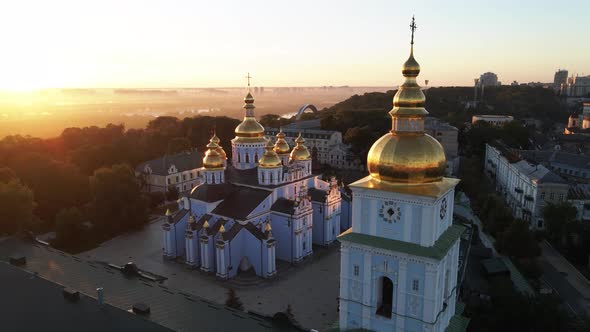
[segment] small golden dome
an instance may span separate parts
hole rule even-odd
[[[243,108],[246,110],[244,120],[236,127],[235,132],[236,136],[235,140],[239,142],[264,142],[264,127],[258,122],[254,116],[254,99],[249,91],[244,99],[245,103]]]
[[[269,221],[266,225],[265,230],[266,231],[268,232],[272,230],[272,228],[270,224],[270,223]]]
[[[290,157],[290,161],[295,161],[310,160],[311,156],[307,147],[304,145],[305,141],[300,132],[299,135],[295,141],[296,145],[291,152]]]
[[[205,220],[203,225],[203,229],[204,227],[205,229],[210,227],[210,226],[207,220]]]
[[[263,155],[259,160],[259,167],[264,168],[273,168],[278,167],[282,165],[281,159],[278,157],[277,153],[272,150],[274,146],[270,140],[268,140],[265,150],[266,150]]]
[[[216,136],[215,132],[214,134],[210,140],[211,143],[214,143],[218,145],[217,151],[223,160],[227,160],[227,156],[226,153],[223,148],[219,145],[220,139]]]
[[[446,159],[443,147],[436,139],[424,133],[424,119],[428,113],[425,108],[425,96],[416,81],[421,68],[413,56],[413,31],[410,58],[403,64],[402,71],[405,81],[400,87],[393,99],[393,108],[389,113],[392,118],[392,130],[375,142],[368,153],[367,166],[371,177],[377,180],[392,183],[419,184],[441,181],[445,175],[446,167]]]
[[[413,46],[412,46],[410,55],[407,61],[403,64],[402,69],[402,74],[406,77],[416,77],[419,75],[420,71],[420,67],[418,63],[415,59],[413,55]]]
[[[218,146],[219,147],[216,143],[210,142],[207,146],[208,150],[207,150],[203,159],[203,166],[208,169],[222,168],[223,166],[223,160],[221,156],[217,151]]]
[[[274,146],[274,151],[278,154],[288,154],[290,151],[290,147],[286,140],[284,139],[285,137],[284,132],[283,134],[282,128],[276,136],[277,138],[275,145]]]

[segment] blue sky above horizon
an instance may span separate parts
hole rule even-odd
[[[0,58],[0,89],[23,89],[65,87],[212,87],[245,85],[245,72],[251,72],[254,86],[320,86],[324,85],[393,86],[402,82],[400,67],[408,56],[410,36],[409,25],[412,15],[416,16],[415,56],[422,68],[420,80],[428,79],[431,86],[450,85],[471,85],[474,78],[487,71],[496,72],[502,82],[552,81],[555,70],[566,67],[571,73],[590,75],[590,44],[584,38],[590,30],[590,1],[575,0],[566,3],[546,1],[377,1],[261,1],[130,1],[103,0],[99,1],[33,1],[23,0],[0,4],[0,37],[5,47]]]

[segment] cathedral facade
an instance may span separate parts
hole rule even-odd
[[[425,96],[416,81],[420,68],[413,55],[413,31],[416,25],[412,24],[412,44],[410,56],[401,69],[406,82],[402,84],[393,99],[393,108],[390,112],[392,120],[392,129],[373,144],[367,159],[368,176],[351,184],[352,194],[352,227],[338,237],[341,243],[340,300],[339,330],[405,331],[444,332],[455,315],[460,237],[464,230],[464,226],[452,224],[454,191],[459,180],[445,177],[446,160],[443,148],[437,140],[424,132],[424,120],[428,113],[425,108]]]
[[[179,210],[174,214],[167,212],[166,221],[162,227],[164,256],[171,259],[182,258],[188,266],[214,273],[221,279],[234,278],[239,271],[253,270],[259,277],[270,278],[276,274],[276,259],[296,263],[313,253],[312,244],[328,245],[334,241],[340,232],[341,195],[336,180],[324,181],[317,175],[312,174],[312,157],[300,135],[292,148],[286,141],[282,131],[277,134],[275,143],[264,137],[264,129],[254,116],[254,99],[249,91],[244,100],[245,117],[235,130],[236,137],[232,140],[232,157],[229,161],[215,134],[211,139],[204,156],[200,184],[179,201]]]

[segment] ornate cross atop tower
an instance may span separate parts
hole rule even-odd
[[[412,20],[410,25],[411,31],[411,45],[415,44],[414,43],[414,33],[417,27],[416,23],[415,25],[415,19],[413,15]]]
[[[247,78],[247,83],[249,89],[250,87],[250,79],[252,78],[248,72],[247,75],[245,78]]]

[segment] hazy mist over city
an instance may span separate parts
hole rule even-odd
[[[159,116],[168,115],[180,118],[191,117],[199,115],[226,116],[238,119],[243,117],[243,100],[246,88],[185,88],[181,89],[163,88],[161,89],[52,89],[23,92],[0,92],[0,136],[19,134],[40,137],[51,137],[59,135],[63,129],[68,127],[103,126],[109,123],[123,124],[128,128],[142,128],[151,120]],[[355,94],[376,91],[384,92],[392,87],[271,87],[265,88],[253,87],[251,91],[255,94],[257,115],[274,114],[289,117],[305,104],[313,104],[319,109],[331,106]]]

